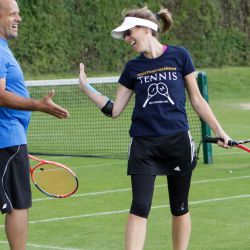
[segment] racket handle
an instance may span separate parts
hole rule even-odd
[[[219,141],[224,142],[224,139],[216,137],[206,136],[205,135],[204,140],[206,143],[217,143]],[[239,144],[235,141],[231,140],[229,140],[228,143],[229,146],[235,146]]]
[[[208,143],[217,143],[219,140],[223,142],[224,140],[222,138],[207,136],[205,136],[204,139],[205,142]]]

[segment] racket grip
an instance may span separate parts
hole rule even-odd
[[[224,139],[218,137],[214,137],[206,136],[205,135],[204,140],[206,143],[217,143],[219,141],[224,142]],[[229,146],[235,146],[239,144],[235,141],[231,140],[229,140],[228,143]]]
[[[224,140],[222,138],[207,136],[205,136],[204,139],[205,142],[208,143],[217,143],[219,140],[223,142]]]

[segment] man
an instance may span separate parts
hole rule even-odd
[[[28,232],[28,210],[31,206],[31,193],[29,173],[29,165],[26,134],[30,118],[30,111],[40,111],[54,116],[58,118],[67,118],[69,115],[68,111],[55,104],[52,100],[55,91],[52,91],[46,96],[40,100],[36,100],[29,98],[29,94],[25,86],[22,70],[17,62],[8,46],[8,40],[18,36],[18,27],[21,21],[18,4],[15,0],[0,0],[0,183],[0,208],[2,213],[6,213],[5,222],[6,233],[11,250],[25,250]]]

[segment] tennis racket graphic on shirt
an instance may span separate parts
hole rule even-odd
[[[51,197],[58,198],[65,198],[70,196],[76,192],[78,188],[78,180],[74,172],[66,166],[62,164],[57,162],[40,159],[31,155],[29,155],[30,160],[38,162],[32,167],[30,167],[30,172],[32,181],[37,188],[43,193]]]
[[[166,84],[162,83],[160,83],[157,85],[157,89],[159,94],[164,96],[167,97],[167,98],[172,105],[174,105],[174,102],[173,101],[170,97],[168,91],[168,86],[167,88]]]
[[[250,153],[250,148],[247,147],[241,144],[249,143],[250,141],[250,139],[247,140],[243,140],[239,141],[229,140],[228,143],[229,146],[236,147],[241,149],[249,153]],[[221,141],[223,142],[224,140],[222,138],[206,136],[204,139],[205,142],[210,143],[218,143],[216,142]]]
[[[145,107],[150,99],[157,94],[158,90],[157,89],[157,84],[154,83],[152,84],[148,87],[147,93],[148,91],[148,95],[146,100],[143,105],[143,109]]]
[[[172,99],[170,97],[168,93],[168,88],[164,83],[160,83],[158,84],[155,83],[151,84],[148,88],[147,93],[148,91],[148,95],[146,100],[143,105],[143,107],[144,109],[150,99],[158,93],[161,95],[165,96],[172,105],[174,105],[174,103]]]

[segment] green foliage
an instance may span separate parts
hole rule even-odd
[[[189,49],[197,67],[240,66],[250,66],[250,33],[249,29],[250,23],[249,15],[250,3],[246,0],[202,0],[191,0],[187,1],[179,0],[150,0],[146,1],[138,0],[129,0],[125,1],[119,0],[60,0],[60,4],[55,0],[19,0],[21,14],[23,21],[18,39],[11,44],[16,56],[27,74],[35,76],[41,74],[63,74],[68,73],[77,74],[79,61],[84,61],[88,72],[96,73],[105,72],[120,72],[127,61],[135,55],[131,48],[122,41],[113,39],[110,34],[111,30],[121,23],[122,17],[122,10],[132,8],[136,6],[141,7],[146,4],[151,9],[157,13],[161,6],[166,7],[173,13],[174,27],[168,34],[161,37],[161,43],[181,45]]]

